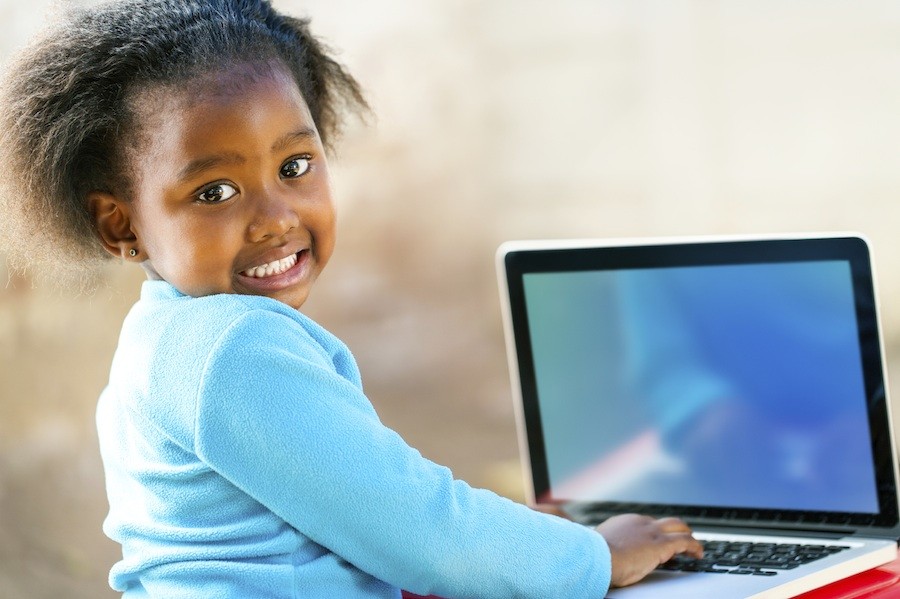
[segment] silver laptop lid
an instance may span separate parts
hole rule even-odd
[[[655,514],[677,514],[695,523],[744,525],[898,537],[896,470],[869,247],[859,235],[841,236],[507,243],[498,252],[514,387],[518,395],[520,434],[534,500],[571,504],[579,514],[636,511]]]

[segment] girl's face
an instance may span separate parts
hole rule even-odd
[[[144,137],[139,152],[130,152],[135,195],[126,207],[139,258],[151,278],[165,280],[187,295],[202,296],[219,293],[265,295],[299,308],[334,250],[335,215],[323,146],[306,104],[291,76],[279,68],[262,69],[244,65],[195,81],[160,102],[152,102],[155,111],[139,110]]]

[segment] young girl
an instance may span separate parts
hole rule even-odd
[[[280,15],[264,0],[126,0],[76,12],[31,46],[13,66],[6,82],[2,116],[2,151],[9,185],[3,216],[33,264],[87,263],[105,253],[142,266],[147,275],[139,300],[126,319],[97,416],[110,508],[103,530],[122,545],[123,559],[111,568],[110,586],[133,598],[398,597],[401,589],[446,597],[603,597],[609,586],[633,583],[678,552],[701,553],[683,522],[622,515],[592,529],[530,509],[454,479],[449,470],[428,461],[380,422],[362,390],[355,361],[341,342],[299,312],[335,246],[335,218],[325,152],[344,112],[365,106],[356,83],[309,32],[307,22]]]

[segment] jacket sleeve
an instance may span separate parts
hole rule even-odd
[[[276,313],[256,310],[241,317],[225,331],[206,362],[198,397],[194,451],[211,467],[305,535],[369,574],[412,592],[453,597],[603,598],[609,585],[610,557],[606,542],[593,530],[557,517],[546,515],[453,478],[449,469],[430,462],[379,421],[371,405],[359,387],[337,373],[330,357],[294,320]]]

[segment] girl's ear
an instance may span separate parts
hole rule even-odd
[[[140,253],[137,236],[133,232],[129,204],[111,193],[95,191],[88,194],[88,206],[101,241],[106,251],[115,256],[127,260],[134,261]],[[147,257],[140,257],[141,261]]]

